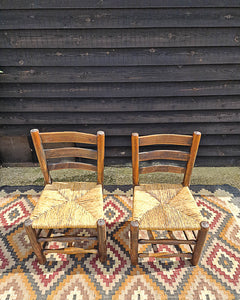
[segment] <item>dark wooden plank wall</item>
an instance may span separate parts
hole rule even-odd
[[[28,131],[32,128],[38,128],[43,131],[62,130],[76,130],[95,133],[99,129],[106,131],[106,164],[129,163],[131,155],[130,142],[130,133],[136,131],[142,134],[165,133],[179,133],[190,134],[195,130],[200,130],[203,134],[197,162],[198,166],[240,166],[240,0],[154,0],[148,1],[138,0],[63,0],[59,1],[1,0],[0,5],[0,71],[1,89],[0,93],[1,121],[0,133],[1,137],[0,156],[3,165],[26,164],[36,161]]]

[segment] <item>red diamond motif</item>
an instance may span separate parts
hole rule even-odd
[[[219,209],[218,210],[211,205],[211,203],[206,201],[207,200],[202,201],[201,198],[197,198],[197,203],[200,208],[205,208],[209,215],[211,216],[208,216],[208,221],[210,226],[209,230],[211,230],[211,233],[215,232],[219,227],[223,221],[227,214],[221,213]]]
[[[168,259],[162,260],[164,259],[155,259],[154,257],[150,257],[145,259],[141,259],[141,267],[148,273],[157,280],[162,282],[162,284],[169,292],[173,293],[178,290],[180,282],[182,281],[190,269],[190,262],[187,260],[183,260],[179,258]],[[174,252],[172,248],[167,245],[159,245],[157,249],[161,252]]]
[[[2,225],[6,231],[8,231],[12,229],[12,226],[17,225],[22,221],[24,221],[30,214],[30,209],[28,209],[28,208],[20,198],[18,201],[9,206],[0,213],[0,225]]]
[[[106,263],[102,264],[99,260],[98,255],[90,255],[87,259],[86,257],[81,261],[81,265],[85,271],[96,275],[93,277],[93,281],[95,281],[102,286],[103,290],[107,290],[111,288],[110,290],[121,280],[130,272],[131,267],[130,258],[126,256],[126,253],[116,244],[113,241],[109,240],[107,242],[108,255]]]
[[[9,254],[9,249],[8,249],[3,241],[0,244],[0,267],[1,273],[3,273],[8,269],[9,269],[15,264],[15,260],[11,257],[11,251]]]
[[[69,270],[73,268],[73,263],[69,255],[66,259],[66,255],[57,254],[53,254],[47,255],[47,263],[44,265],[40,265],[34,254],[33,259],[28,259],[26,266],[28,270],[28,274],[38,287],[40,291],[44,294],[53,287],[53,285],[62,280],[66,275]],[[53,242],[50,248],[57,248],[59,247],[58,243]]]
[[[126,215],[123,209],[116,200],[111,197],[109,197],[109,198],[104,204],[104,208],[103,206],[104,212],[104,217],[108,226],[108,228],[111,228],[117,223],[124,221],[126,217]],[[114,216],[108,216],[108,212],[109,212],[112,211],[114,212]]]
[[[226,279],[233,284],[237,286],[240,282],[240,257],[236,255],[238,254],[231,251],[226,248],[228,247],[225,247],[219,243],[217,242],[213,248],[207,260],[207,264],[213,269]],[[222,268],[218,261],[220,260],[220,255],[223,260],[225,256],[226,265],[227,264],[229,260],[232,264],[230,272],[227,272],[226,268]]]

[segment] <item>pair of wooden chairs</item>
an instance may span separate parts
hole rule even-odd
[[[44,177],[45,187],[29,219],[25,220],[25,228],[34,251],[40,264],[46,264],[46,254],[51,253],[77,254],[82,253],[98,253],[100,261],[104,263],[107,258],[106,235],[106,225],[103,213],[103,180],[105,137],[104,132],[100,131],[96,135],[77,132],[57,132],[41,133],[36,129],[32,129],[31,134],[38,159]],[[134,191],[133,208],[133,219],[130,224],[130,231],[131,261],[134,266],[138,263],[138,258],[152,255],[156,257],[181,257],[190,258],[194,266],[198,263],[207,234],[208,228],[208,223],[204,222],[193,197],[188,187],[200,140],[200,133],[196,132],[193,136],[164,134],[139,137],[137,133],[132,133],[132,158]],[[49,171],[65,168],[78,168],[97,172],[97,182],[52,182]],[[152,172],[163,172],[184,173],[183,184],[139,184],[139,174],[149,173]],[[155,150],[140,152],[139,147],[151,145],[175,145],[188,146],[191,151],[167,150]],[[170,161],[174,160],[186,162],[184,167],[163,164],[156,166],[143,166],[139,163],[157,159]],[[174,245],[179,249],[178,253],[170,253],[158,252],[157,244],[168,245]],[[152,244],[154,253],[138,253],[138,244]],[[82,242],[94,242],[98,242],[98,250],[94,248],[87,249],[78,246]],[[169,238],[154,238],[155,230],[162,230],[168,233]],[[87,228],[94,233],[91,235],[80,236],[76,229]],[[139,239],[139,230],[146,230],[150,239]],[[50,246],[51,242],[60,242],[67,246],[61,248]],[[70,157],[77,158],[81,161],[51,161],[59,158],[64,160]],[[183,252],[179,245],[190,246],[190,252]],[[184,238],[174,236],[175,231],[183,231]],[[88,162],[95,159],[96,165]],[[61,146],[57,148],[53,147],[54,143]],[[67,143],[68,147],[62,147],[63,143]],[[88,149],[95,144],[96,149]],[[192,237],[188,236],[190,230]]]

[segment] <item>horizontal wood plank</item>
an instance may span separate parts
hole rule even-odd
[[[48,166],[49,171],[64,169],[79,169],[93,171],[97,171],[97,167],[91,164],[82,163],[78,162],[66,162],[64,163],[58,163],[52,164],[54,163],[49,163]]]
[[[176,166],[168,165],[158,165],[158,166],[140,167],[139,170],[139,174],[144,174],[156,172],[167,172],[183,174],[185,172],[185,168]]]
[[[238,135],[232,135],[230,134],[226,135],[222,134],[224,135],[219,134],[221,135],[202,135],[201,141],[201,145],[208,146],[212,146],[221,145],[222,147],[232,145],[230,146],[240,145],[240,140]]]
[[[157,28],[143,29],[138,29],[77,29],[69,30],[65,29],[59,30],[31,30],[27,29],[23,30],[4,30],[0,31],[0,48],[85,48],[125,48],[148,47],[169,47],[224,46],[240,46],[239,28],[163,28],[161,29]]]
[[[238,145],[232,145],[226,146],[222,145],[218,145],[218,146],[203,146],[199,148],[198,155],[203,157],[215,157],[213,156],[219,157],[223,157],[227,156],[231,157],[235,157],[239,156],[240,150],[240,146]]]
[[[206,167],[210,166],[213,167],[233,167],[231,166],[238,167],[236,166],[240,167],[240,160],[239,156],[231,157],[226,157],[228,156],[223,157],[219,157],[215,156],[216,157],[198,157],[196,161],[195,166],[199,166]],[[106,163],[110,163],[109,164],[113,161],[110,161]]]
[[[143,161],[160,159],[173,160],[187,161],[189,158],[189,153],[188,153],[181,151],[162,150],[153,150],[155,151],[141,152],[139,154],[139,161]]]
[[[43,113],[0,113],[0,124],[16,124],[14,125],[23,124],[67,124],[144,124],[149,123],[153,124],[168,123],[189,123],[196,119],[198,123],[207,122],[211,123],[218,122],[239,122],[240,118],[240,110],[219,110],[214,111],[191,111],[191,113],[183,111],[177,112],[164,112],[162,115],[158,112],[121,112],[117,113],[113,112],[100,113],[96,112],[88,113],[75,112],[69,113]]]
[[[0,98],[0,102],[1,112],[91,112],[96,111],[100,112],[145,111],[157,111],[162,112],[167,111],[210,110],[214,110],[217,108],[218,110],[233,109],[240,109],[240,105],[239,96],[205,96],[201,97],[154,97],[156,98],[148,97],[147,99],[142,97],[136,98],[77,98]]]
[[[44,150],[45,154],[47,159],[62,157],[80,157],[85,158],[97,160],[97,152],[96,150],[80,148],[72,147],[65,147],[67,148],[49,149]]]
[[[5,67],[1,68],[0,79],[2,83],[9,83],[13,82],[24,83],[86,83],[111,82],[115,83],[126,82],[140,82],[144,83],[149,82],[176,82],[205,81],[240,80],[240,65],[220,65],[208,66],[203,65],[199,66],[147,66],[125,67],[48,67]]]
[[[117,138],[120,136],[129,136],[130,138],[132,132],[137,132],[141,135],[158,134],[192,134],[196,129],[206,135],[233,135],[237,138],[240,133],[240,129],[239,122],[232,122],[226,123],[220,122],[212,123],[210,127],[208,123],[198,123],[196,119],[195,122],[187,123],[173,123],[151,124],[147,123],[143,125],[141,124],[113,124],[110,126],[107,124],[100,124],[102,125],[94,124],[74,125],[74,130],[82,132],[94,133],[99,130],[103,130],[106,135],[106,140],[108,136],[114,136]],[[0,126],[0,136],[4,136],[29,135],[30,130],[34,127],[37,127],[40,131],[44,132],[53,131],[71,131],[73,128],[73,126],[68,124],[62,125],[64,124],[52,125],[49,129],[49,125],[41,124],[38,125],[26,124],[15,126],[17,125],[8,125],[4,124],[3,126]]]
[[[99,98],[100,97],[108,98],[117,97],[169,97],[182,96],[186,97],[193,96],[225,96],[240,95],[240,81],[216,81],[211,82],[178,82],[156,83],[102,83],[56,84],[5,84],[0,86],[0,98],[15,97],[13,98],[20,97],[54,98],[77,97],[82,98],[95,97]]]
[[[40,135],[42,142],[43,143],[78,143],[95,144],[97,143],[97,139],[96,135],[91,134],[87,133],[79,132],[67,131],[69,132],[41,132]]]
[[[180,0],[170,0],[172,1],[164,0],[151,0],[147,1],[143,0],[106,0],[102,1],[96,0],[60,0],[62,1],[56,0],[49,1],[47,0],[36,1],[22,0],[14,0],[10,1],[6,0],[1,0],[0,5],[0,9],[31,9],[42,8],[40,9],[49,8],[112,8],[147,8],[151,7],[155,8],[172,7],[232,7],[240,7],[239,0]]]
[[[239,48],[235,47],[198,47],[162,48],[158,48],[131,48],[127,49],[121,48],[93,49],[0,49],[0,66],[39,66],[44,67],[57,66],[61,67],[66,66],[88,66],[86,67],[95,66],[141,66],[176,65],[180,66],[185,65],[193,65],[220,64],[240,64]],[[222,60],[218,60],[220,56]]]
[[[77,29],[100,28],[151,28],[192,27],[240,27],[240,9],[228,7],[224,8],[189,8],[155,8],[115,9],[66,9],[62,10],[58,9],[24,10],[4,10],[0,11],[0,29]]]

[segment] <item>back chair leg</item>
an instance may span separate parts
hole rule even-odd
[[[102,263],[104,263],[106,261],[107,257],[106,237],[106,223],[104,219],[99,219],[97,223],[98,241],[99,247],[98,245],[99,253],[99,258]]]
[[[138,247],[139,229],[139,223],[136,221],[131,221],[130,226],[130,251],[131,261],[132,265],[137,265],[138,263]]]
[[[193,256],[191,262],[194,266],[198,264],[203,248],[205,241],[207,237],[208,229],[209,231],[209,223],[204,221],[199,225],[201,225],[201,229],[198,232],[197,238],[197,242],[194,248]]]
[[[43,255],[43,250],[40,243],[37,240],[36,232],[34,228],[32,226],[32,220],[28,219],[24,222],[25,229],[28,235],[30,242],[35,253],[37,257],[40,264],[45,264],[46,262],[46,258],[44,254]]]

